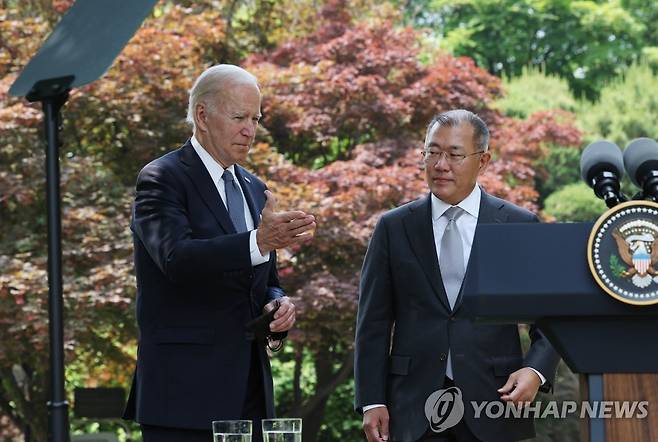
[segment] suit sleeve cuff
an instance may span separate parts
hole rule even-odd
[[[382,404],[370,404],[372,405],[367,405],[362,408],[363,413],[371,409],[383,407],[386,407],[386,405]]]
[[[251,262],[252,266],[256,266],[264,263],[269,261],[270,258],[270,254],[262,255],[261,254],[257,244],[256,235],[257,230],[252,230],[250,233],[250,250]]]
[[[527,367],[529,368],[537,374],[540,379],[541,383],[540,385],[544,385],[546,383],[546,379],[539,371],[532,367]]]

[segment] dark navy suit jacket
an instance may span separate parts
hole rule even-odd
[[[424,408],[428,395],[443,387],[448,351],[451,351],[455,383],[462,391],[465,408],[464,418],[470,429],[480,440],[501,442],[528,438],[534,435],[532,419],[499,419],[475,418],[471,401],[500,401],[500,395],[496,390],[504,385],[509,375],[523,366],[534,367],[548,379],[542,390],[549,390],[553,382],[559,357],[545,337],[533,326],[530,331],[532,342],[529,352],[523,357],[517,325],[486,325],[471,322],[460,297],[451,311],[441,277],[432,228],[430,195],[385,213],[376,226],[363,264],[355,344],[355,408],[360,411],[366,405],[387,404],[390,417],[391,442],[416,442],[429,428]],[[537,222],[537,217],[529,211],[482,192],[478,223]],[[472,250],[478,246],[477,226]]]
[[[271,371],[264,344],[257,344],[259,360],[252,360],[252,342],[244,329],[245,323],[260,314],[266,302],[285,295],[280,287],[276,269],[276,254],[272,251],[268,262],[252,267],[249,248],[249,232],[236,233],[226,209],[206,169],[189,141],[184,146],[157,159],[145,166],[138,176],[132,222],[137,283],[137,317],[139,332],[137,367],[124,417],[145,424],[179,428],[210,429],[212,420],[239,419],[244,406],[250,364],[260,364],[263,380],[267,418],[274,415]],[[235,174],[241,186],[256,227],[265,204],[264,183],[236,164]]]

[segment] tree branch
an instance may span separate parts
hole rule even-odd
[[[301,382],[301,369],[303,361],[303,345],[296,343],[295,346],[295,363],[294,367],[293,388],[294,406],[295,408],[300,406],[302,401]]]
[[[347,353],[340,368],[329,382],[322,386],[317,386],[315,394],[301,405],[293,409],[290,415],[297,415],[303,417],[312,411],[317,405],[334,391],[341,384],[348,379],[352,372],[353,368],[353,350]]]
[[[25,426],[25,420],[20,415],[15,408],[10,405],[10,401],[19,399],[23,401],[23,396],[20,392],[20,388],[16,385],[14,377],[10,370],[2,369],[0,371],[1,386],[0,391],[0,409],[12,422],[15,426],[22,430]],[[19,393],[20,398],[13,398],[12,393]],[[6,397],[9,396],[11,400]]]

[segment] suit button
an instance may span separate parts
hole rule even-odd
[[[441,361],[445,361],[447,359],[447,355],[445,353],[441,353],[440,358]]]
[[[450,316],[449,319],[452,323],[453,322],[457,320],[456,319],[454,316]]]

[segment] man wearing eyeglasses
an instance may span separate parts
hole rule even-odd
[[[379,221],[371,239],[362,269],[355,347],[355,406],[363,415],[363,425],[368,441],[485,441],[500,442],[524,439],[534,436],[532,418],[489,418],[483,411],[477,418],[470,401],[508,403],[519,405],[534,399],[538,391],[551,390],[559,358],[546,338],[534,326],[530,330],[532,345],[524,358],[516,325],[484,325],[472,323],[461,314],[461,290],[478,224],[505,222],[538,222],[537,216],[528,211],[488,194],[478,186],[477,179],[485,170],[491,158],[488,148],[489,132],[483,120],[467,110],[452,110],[436,116],[429,124],[422,153],[430,194],[384,214]],[[457,386],[464,405],[464,416],[457,424],[444,429],[431,425],[426,413],[437,414],[428,398],[436,391]]]

